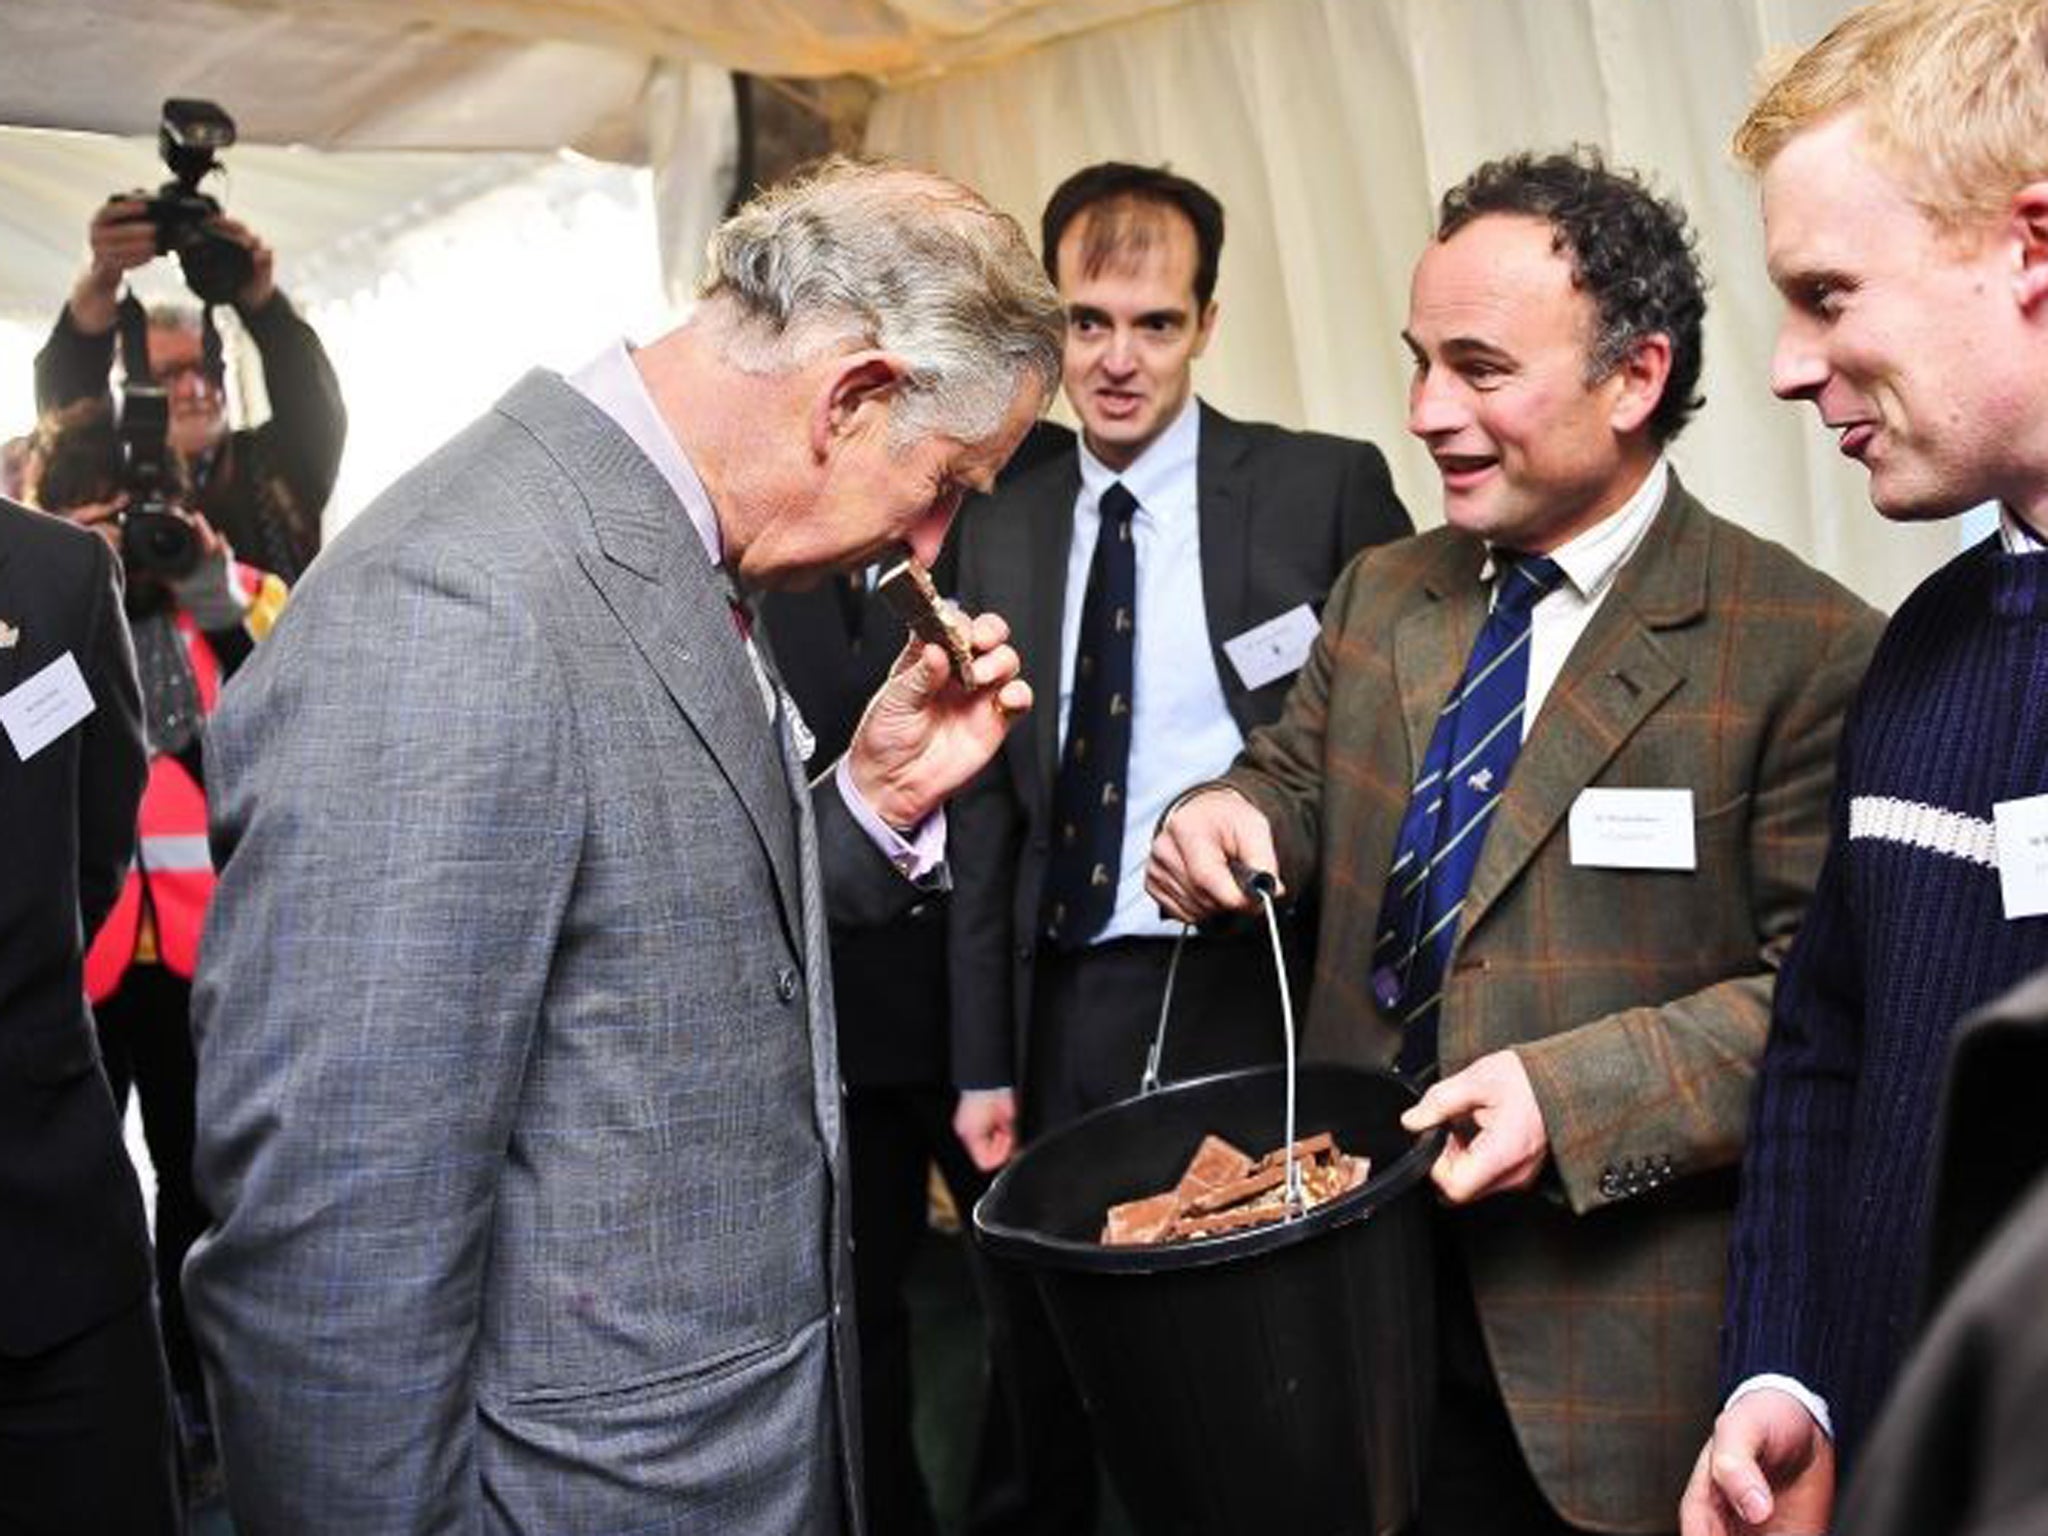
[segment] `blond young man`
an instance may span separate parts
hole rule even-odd
[[[1760,1074],[1732,1254],[1722,1373],[1730,1394],[1680,1510],[1687,1536],[1826,1526],[1837,1472],[1848,1470],[1909,1341],[1927,1217],[1925,1165],[1950,1030],[1964,1013],[2048,962],[2048,893],[2023,852],[2048,832],[2048,208],[2048,0],[1887,0],[1854,13],[1777,78],[1736,133],[1735,152],[1760,175],[1769,273],[1786,301],[1771,382],[1782,398],[1808,400],[1870,477],[1872,502],[1888,519],[1929,520],[1998,501],[2000,529],[1923,583],[1893,618],[1844,733],[1827,869],[1777,991],[1771,1039]]]

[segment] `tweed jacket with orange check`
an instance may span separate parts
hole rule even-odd
[[[1544,1115],[1552,1156],[1534,1190],[1497,1196],[1455,1213],[1496,1378],[1536,1481],[1566,1520],[1598,1530],[1665,1531],[1715,1409],[1716,1349],[1729,1218],[1754,1072],[1769,1022],[1774,975],[1818,878],[1840,721],[1881,627],[1876,612],[1784,550],[1708,513],[1674,478],[1656,519],[1579,639],[1525,739],[1482,849],[1447,972],[1438,1035],[1443,1076],[1503,1047],[1519,1050]],[[1333,588],[1313,653],[1276,724],[1254,734],[1227,779],[1271,818],[1285,886],[1320,898],[1317,969],[1304,1040],[1308,1055],[1390,1064],[1399,1032],[1372,995],[1369,955],[1397,832],[1436,720],[1487,614],[1481,542],[1447,527],[1364,553]],[[1691,789],[1697,868],[1647,871],[1574,866],[1567,823],[1575,797],[1590,787]]]

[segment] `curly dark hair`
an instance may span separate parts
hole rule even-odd
[[[1576,285],[1593,299],[1599,326],[1588,353],[1588,382],[1610,375],[1642,337],[1662,333],[1671,343],[1671,367],[1662,396],[1648,423],[1660,446],[1674,439],[1703,401],[1698,389],[1703,357],[1702,333],[1706,286],[1685,212],[1673,201],[1656,196],[1635,172],[1608,168],[1596,148],[1576,146],[1568,153],[1520,154],[1487,162],[1442,197],[1436,239],[1445,241],[1470,222],[1493,213],[1542,219],[1553,230],[1553,248],[1570,260]]]

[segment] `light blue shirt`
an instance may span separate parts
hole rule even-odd
[[[1131,758],[1127,775],[1121,864],[1114,910],[1096,942],[1119,937],[1174,935],[1181,925],[1163,918],[1142,885],[1153,827],[1171,799],[1191,784],[1221,774],[1243,746],[1243,736],[1228,709],[1216,666],[1203,593],[1198,507],[1199,406],[1192,394],[1177,417],[1123,474],[1115,473],[1080,445],[1081,486],[1075,509],[1062,622],[1059,735],[1063,752],[1070,709],[1081,613],[1100,520],[1099,499],[1118,480],[1139,502],[1133,518],[1137,589]]]

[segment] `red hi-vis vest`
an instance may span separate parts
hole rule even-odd
[[[116,902],[87,953],[85,971],[86,995],[95,1004],[113,994],[135,958],[146,902],[158,960],[174,974],[189,980],[193,976],[206,909],[216,882],[208,847],[206,802],[202,788],[176,757],[154,754],[140,808],[137,852]],[[173,615],[194,673],[202,717],[214,712],[221,687],[220,665],[202,630],[182,610]],[[235,579],[253,598],[264,580],[259,573],[236,564]]]

